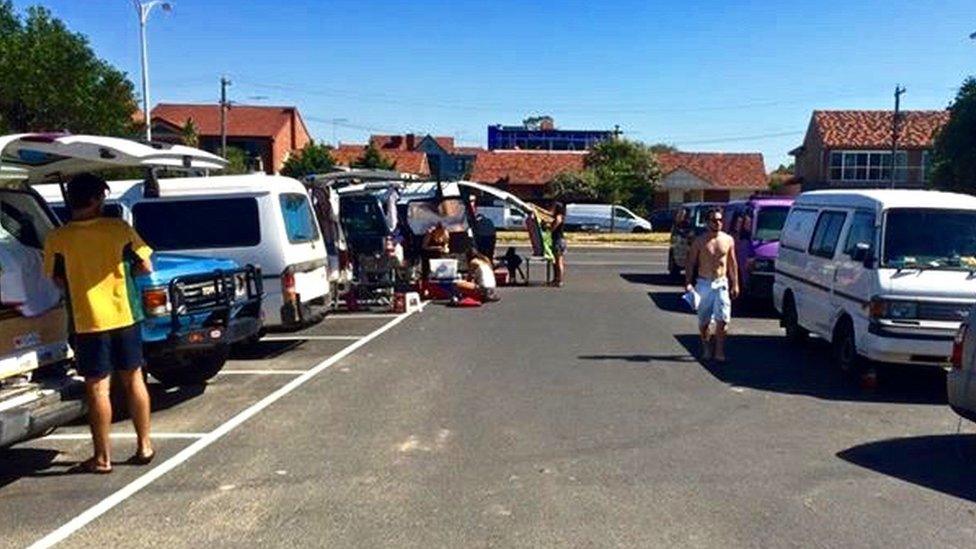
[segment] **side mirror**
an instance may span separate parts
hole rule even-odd
[[[873,267],[874,259],[870,244],[862,242],[858,242],[855,246],[851,253],[851,257],[853,261],[861,262],[868,268]]]

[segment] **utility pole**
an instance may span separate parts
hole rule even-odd
[[[221,154],[225,159],[227,155],[227,115],[230,107],[230,103],[227,99],[227,86],[231,85],[231,81],[225,77],[221,77],[220,81],[221,87],[221,94],[220,105],[221,115],[220,119],[221,131]]]
[[[900,98],[907,90],[903,87],[896,85],[894,94],[895,102],[895,106],[892,121],[892,141],[890,167],[890,187],[894,190],[896,183],[896,164],[899,122],[900,102]]]

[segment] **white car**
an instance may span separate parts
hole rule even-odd
[[[846,372],[856,371],[868,360],[890,363],[946,366],[950,360],[954,336],[976,299],[976,196],[918,190],[836,190],[800,194],[791,209],[782,232],[776,267],[773,297],[788,338],[799,342],[811,332],[832,343],[837,365]]]
[[[947,393],[949,406],[959,415],[972,421],[976,421],[976,330],[972,329],[976,324],[976,306],[971,311],[967,319],[960,328],[954,341],[951,364],[951,368],[947,375]]]
[[[652,228],[651,223],[623,206],[613,206],[609,204],[567,204],[566,209],[565,224],[568,230],[575,230],[624,233],[630,233],[651,232]]]

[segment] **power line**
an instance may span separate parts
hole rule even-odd
[[[313,88],[282,83],[262,82],[237,78],[238,82],[257,88],[292,92],[302,95],[342,98],[360,102],[450,110],[477,112],[485,112],[503,109],[512,109],[510,105],[482,102],[475,104],[451,101],[429,101],[406,99],[401,96],[392,96],[387,94],[335,88]],[[654,107],[617,107],[607,108],[579,103],[575,104],[547,102],[546,111],[583,111],[594,114],[673,114],[743,110],[819,102],[864,97],[866,93],[843,93],[845,94],[811,96],[806,98],[782,99],[748,101],[734,104]]]
[[[804,130],[802,131],[794,131],[738,136],[734,136],[696,140],[682,141],[684,140],[664,140],[667,142],[673,142],[677,145],[692,145],[746,141],[750,141],[770,138],[803,135],[807,132]]]

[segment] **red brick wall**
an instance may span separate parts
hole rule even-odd
[[[270,173],[279,173],[284,163],[288,156],[302,149],[312,140],[299,121],[297,119],[297,114],[292,117],[291,121],[283,126],[274,139],[273,146],[272,159],[270,163],[266,164],[266,170]]]

